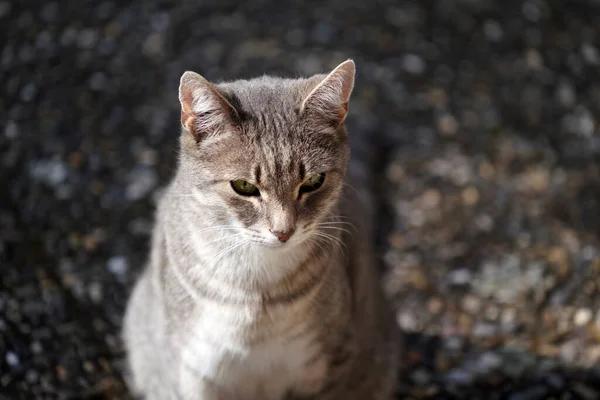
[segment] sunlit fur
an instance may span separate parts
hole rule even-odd
[[[294,80],[269,77],[213,85],[191,71],[183,75],[180,90],[183,129],[178,172],[159,203],[149,265],[132,294],[125,321],[125,339],[133,389],[149,399],[199,399],[282,400],[286,395],[315,396],[320,399],[389,399],[394,387],[396,351],[395,326],[381,295],[372,253],[355,201],[343,188],[350,153],[344,123],[354,79],[354,64],[348,60],[329,74]],[[259,196],[244,196],[232,189],[231,182],[241,178],[259,188]],[[299,188],[311,175],[325,173],[323,185],[311,193],[300,193]],[[282,242],[273,232],[294,232],[288,241]]]

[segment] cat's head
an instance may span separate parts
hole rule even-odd
[[[249,243],[285,248],[303,242],[333,209],[340,196],[349,156],[346,130],[343,123],[348,111],[348,103],[354,83],[355,66],[352,60],[344,62],[327,75],[317,75],[307,79],[284,79],[268,77],[217,84],[211,83],[194,72],[185,72],[181,79],[179,94],[182,126],[180,174],[187,187],[209,211],[205,217]]]

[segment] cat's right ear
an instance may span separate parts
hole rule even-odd
[[[197,141],[209,135],[219,132],[229,123],[237,117],[237,111],[219,91],[217,87],[195,72],[187,71],[181,77],[179,89],[179,98],[181,106],[181,123],[184,130],[192,134]]]

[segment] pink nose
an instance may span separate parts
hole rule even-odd
[[[295,230],[294,231],[293,229],[286,232],[282,232],[272,231],[270,232],[277,237],[281,242],[287,242],[291,237],[294,234]]]

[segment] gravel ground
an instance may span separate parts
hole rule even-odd
[[[397,309],[398,322],[408,334],[407,368],[400,379],[399,399],[600,399],[600,130],[597,122],[600,109],[600,1],[505,0],[377,1],[290,2],[285,8],[275,1],[250,1],[241,6],[230,0],[207,0],[199,3],[151,0],[46,2],[25,0],[0,2],[0,265],[0,399],[128,399],[121,376],[123,352],[118,335],[127,294],[145,259],[156,197],[173,172],[178,128],[177,80],[184,70],[193,69],[214,80],[264,74],[306,75],[332,68],[347,57],[355,58],[359,72],[349,120],[350,130],[368,141],[373,169],[381,172],[374,183],[380,208],[379,248],[386,266],[384,284]]]

